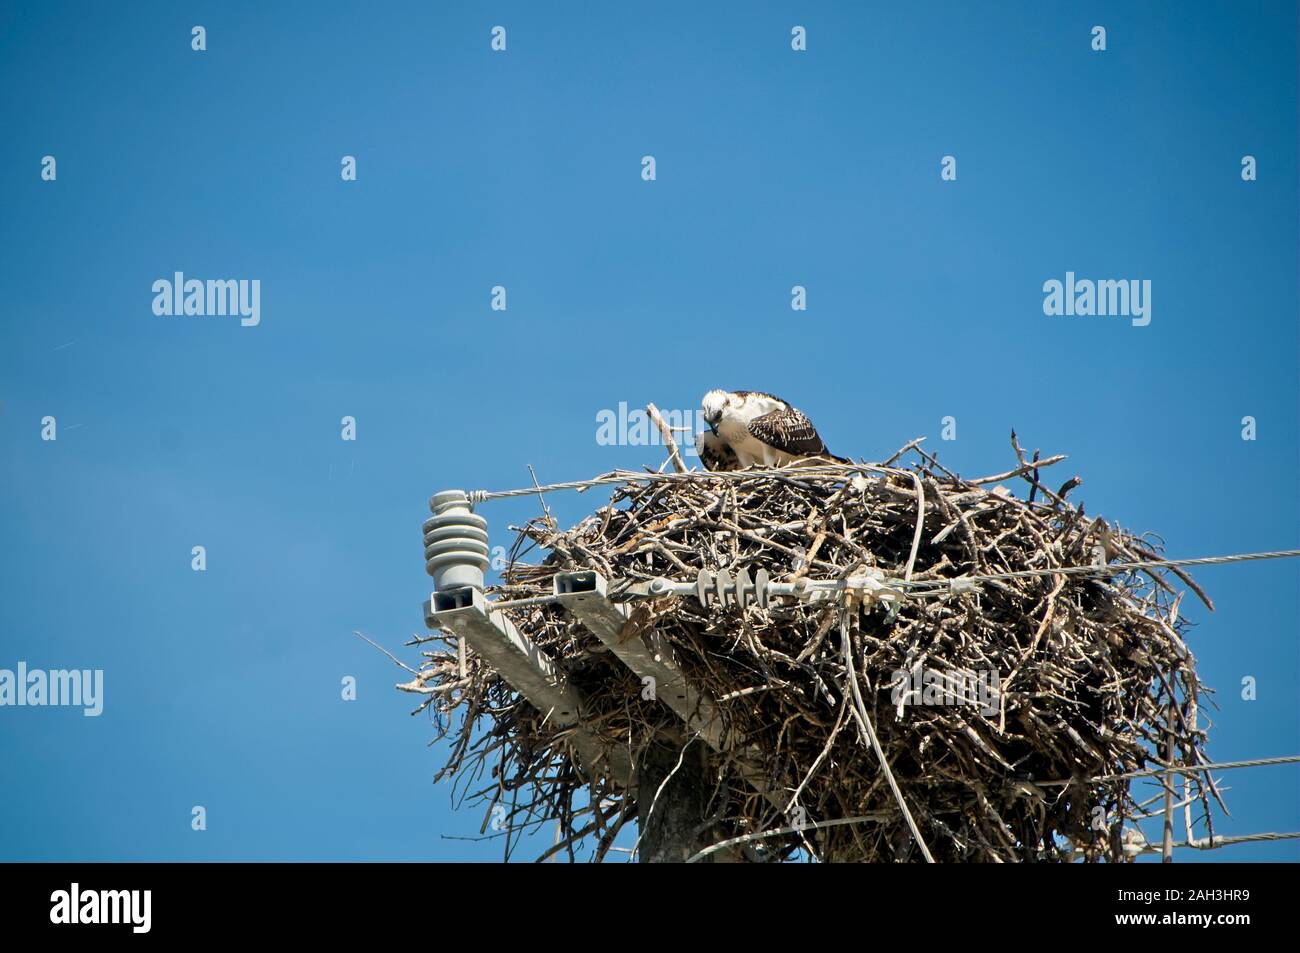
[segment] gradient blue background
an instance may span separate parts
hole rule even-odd
[[[448,787],[429,784],[444,752],[393,685],[404,673],[351,633],[357,628],[394,650],[423,627],[420,524],[436,489],[525,486],[530,462],[545,483],[661,461],[656,448],[597,446],[595,414],[620,403],[692,409],[709,386],[770,389],[799,403],[837,451],[879,460],[916,435],[967,476],[1007,468],[1011,426],[1028,446],[1071,455],[1056,476],[1083,475],[1087,511],[1166,536],[1170,555],[1194,557],[1297,545],[1297,16],[1295,3],[695,4],[163,3],[122,5],[5,2],[0,23],[0,666],[104,668],[107,709],[95,720],[74,709],[0,708],[0,859],[499,859],[501,840],[475,842],[481,810],[452,810]],[[1288,561],[1199,570],[1218,612],[1185,602],[1205,680],[1220,689],[1210,752],[1218,760],[1297,753],[1297,565]],[[1043,316],[1041,284],[1069,269],[1083,277],[1152,279],[1153,322]],[[151,282],[179,270],[198,278],[261,278],[263,321],[153,316]],[[1228,773],[1226,833],[1299,829],[1297,771],[1291,766]],[[525,499],[484,506],[499,545],[538,505]],[[1243,846],[1185,859],[1296,859],[1292,842]],[[566,525],[602,501],[572,494],[550,499]],[[492,25],[508,27],[508,53],[489,51]],[[790,311],[791,285],[808,286],[808,312]],[[790,52],[793,24],[808,27],[809,52]],[[958,157],[958,182],[939,181],[942,155]],[[958,417],[958,441],[938,441],[942,416]],[[342,155],[358,157],[358,182],[340,181]],[[508,287],[508,312],[488,309],[494,284]],[[658,182],[640,180],[641,155],[657,156]],[[207,546],[208,572],[190,571],[190,548]],[[1107,26],[1109,50],[1090,51],[1092,25]],[[1242,155],[1258,157],[1259,181],[1241,181]],[[58,418],[58,442],[40,441],[40,418]],[[190,51],[192,25],[207,27],[208,52]],[[359,440],[340,441],[341,416],[357,417]],[[1259,678],[1258,701],[1239,699],[1242,676]],[[340,701],[342,676],[358,677],[358,701]],[[42,155],[58,158],[57,182],[39,178]],[[208,831],[190,830],[192,805],[207,807]],[[1259,440],[1240,439],[1243,415],[1259,419]]]

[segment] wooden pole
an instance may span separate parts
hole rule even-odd
[[[716,840],[704,826],[712,785],[709,784],[706,746],[694,740],[684,748],[663,737],[645,748],[637,765],[638,819],[640,830],[638,857],[640,863],[681,863]],[[720,851],[705,858],[700,862],[726,862],[736,858],[730,851]]]

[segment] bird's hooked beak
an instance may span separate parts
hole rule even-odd
[[[718,434],[716,421],[710,420],[705,420],[708,425],[709,429],[716,438]]]

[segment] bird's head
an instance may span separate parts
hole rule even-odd
[[[716,434],[718,425],[721,420],[723,412],[729,401],[730,394],[724,390],[714,389],[706,393],[702,400],[702,408],[704,420],[712,432]]]

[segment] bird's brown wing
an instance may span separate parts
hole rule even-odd
[[[782,452],[797,456],[810,456],[829,455],[827,448],[809,419],[794,407],[784,410],[771,412],[756,418],[749,424],[749,431],[756,439]]]

